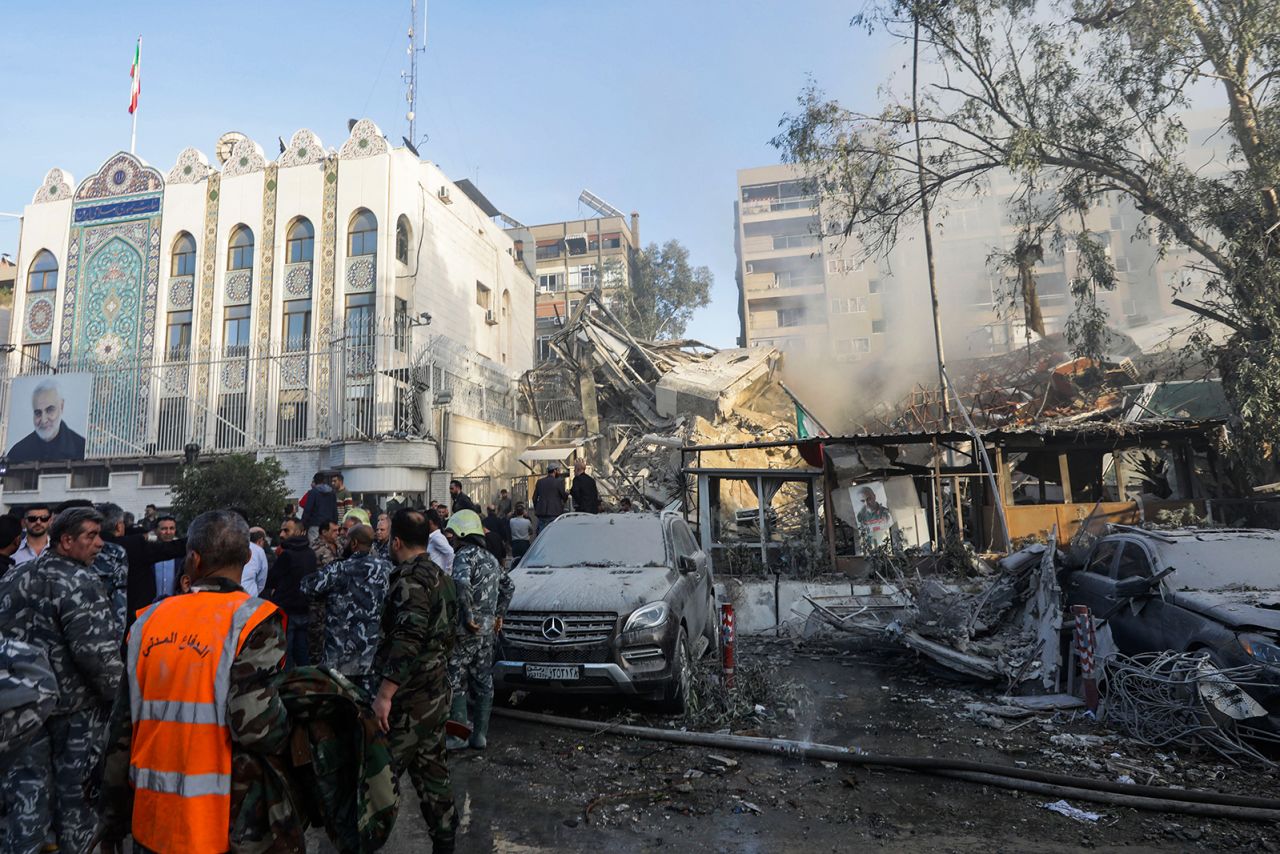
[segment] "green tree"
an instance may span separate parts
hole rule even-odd
[[[1071,286],[1077,307],[1067,330],[1083,354],[1096,347],[1105,318],[1098,296],[1115,285],[1114,267],[1083,224],[1086,211],[1108,193],[1127,197],[1146,217],[1145,232],[1165,251],[1186,252],[1185,269],[1207,279],[1206,302],[1195,309],[1234,330],[1225,346],[1214,346],[1203,333],[1197,342],[1219,365],[1229,399],[1242,419],[1242,456],[1259,462],[1280,444],[1280,205],[1280,111],[1275,87],[1280,85],[1280,4],[1229,0],[876,0],[853,24],[919,46],[921,61],[918,108],[913,111],[908,87],[887,85],[875,112],[858,112],[828,99],[813,85],[801,94],[799,111],[783,118],[775,145],[810,176],[826,210],[837,214],[839,234],[858,238],[869,257],[886,252],[919,214],[922,198],[934,206],[967,194],[984,192],[993,173],[1013,177],[1016,187],[1007,211],[1019,231],[1013,250],[992,258],[1026,288],[1026,265],[1044,245],[1078,249],[1083,260]],[[1185,118],[1193,102],[1223,117],[1219,141],[1231,150],[1222,169],[1204,170],[1190,150]],[[923,181],[917,175],[914,136],[917,121],[925,150]]]
[[[693,312],[708,305],[713,277],[707,266],[692,267],[689,262],[689,251],[679,241],[669,240],[660,247],[652,242],[637,254],[635,275],[630,288],[625,290],[616,312],[628,331],[638,339],[649,340],[674,339],[682,337]]]
[[[173,514],[184,528],[197,516],[209,510],[239,508],[247,514],[250,525],[264,526],[269,530],[279,522],[288,494],[284,479],[285,472],[278,459],[270,456],[258,461],[250,454],[232,454],[213,458],[206,462],[182,467],[177,481],[171,488]]]

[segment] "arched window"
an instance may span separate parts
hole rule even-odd
[[[373,214],[366,209],[361,209],[352,216],[349,227],[348,256],[355,256],[372,255],[376,252],[377,232],[377,221]]]
[[[286,263],[309,263],[313,261],[314,247],[314,228],[311,222],[304,217],[300,217],[291,224],[287,235],[286,250]]]
[[[411,238],[409,221],[405,215],[400,215],[397,220],[396,231],[396,241],[395,246],[396,258],[400,263],[408,264],[409,260],[410,246]]]
[[[173,245],[171,261],[171,276],[191,276],[195,275],[196,255],[196,244],[194,238],[188,233],[184,231],[176,237]]]
[[[232,232],[228,247],[228,270],[234,270],[251,269],[253,264],[254,238],[252,231],[244,225],[237,225]]]
[[[31,292],[51,291],[56,289],[58,277],[58,264],[51,252],[42,249],[37,255],[29,270],[27,290]]]

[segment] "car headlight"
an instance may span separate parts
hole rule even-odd
[[[1250,657],[1259,662],[1274,666],[1280,666],[1280,645],[1256,636],[1242,635],[1237,637],[1241,646]]]
[[[631,614],[624,627],[624,632],[648,629],[662,625],[667,619],[669,612],[669,608],[666,602],[661,601],[644,605]]]

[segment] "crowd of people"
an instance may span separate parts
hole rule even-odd
[[[362,706],[385,737],[395,770],[410,774],[436,851],[451,851],[457,821],[448,775],[447,750],[485,749],[493,700],[493,645],[515,590],[507,570],[526,552],[539,531],[565,511],[600,512],[597,486],[579,462],[571,487],[557,465],[535,484],[531,507],[503,490],[482,508],[453,480],[448,500],[389,514],[357,505],[338,473],[321,472],[274,530],[256,526],[236,507],[202,513],[181,530],[179,520],[149,504],[138,519],[117,505],[70,501],[53,507],[37,502],[0,517],[0,721],[0,850],[7,852],[117,850],[127,835],[146,851],[234,851],[266,840],[287,851],[307,822],[272,783],[272,763],[296,737],[289,717],[299,691],[339,694]],[[447,721],[457,722],[458,735],[445,735]]]

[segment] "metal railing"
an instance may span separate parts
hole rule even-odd
[[[428,336],[425,345],[410,353],[411,330],[403,320],[346,325],[328,345],[301,350],[276,342],[250,347],[194,352],[184,361],[168,361],[163,354],[154,359],[102,359],[90,352],[58,365],[58,374],[85,373],[91,374],[85,456],[91,459],[178,455],[192,441],[207,450],[255,450],[321,443],[432,436],[433,407],[510,428],[516,427],[515,378],[500,366],[441,335]],[[10,399],[12,380],[19,375],[47,372],[43,366],[25,363],[18,352],[0,358],[0,420],[27,410]]]

